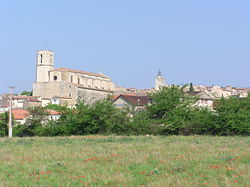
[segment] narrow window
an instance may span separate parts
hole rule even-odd
[[[80,84],[80,78],[78,78],[78,84]]]
[[[43,59],[42,53],[40,57],[41,57],[41,64],[42,62],[42,57]]]
[[[73,82],[73,76],[71,74],[71,82]]]

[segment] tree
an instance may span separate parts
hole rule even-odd
[[[183,91],[184,87],[181,88],[177,86],[173,85],[170,87],[164,87],[162,88],[158,91],[150,95],[152,99],[152,104],[147,108],[149,115],[150,118],[155,120],[159,123],[164,124],[165,128],[165,130],[164,134],[177,134],[179,129],[184,122],[185,122],[196,99],[194,97],[187,95],[185,95]]]
[[[18,125],[14,127],[13,131],[15,136],[33,136],[37,135],[42,128],[43,122],[46,120],[48,113],[45,108],[40,106],[35,106],[37,107],[30,107],[28,110],[31,116],[32,117],[27,119],[25,124],[21,125]]]
[[[0,116],[0,137],[7,136],[8,132],[8,120],[9,116],[7,112],[3,113],[1,113]]]
[[[24,91],[19,95],[23,95],[30,96],[32,95],[32,92],[28,91],[24,90],[26,91]]]
[[[217,115],[216,126],[214,130],[214,133],[220,135],[250,135],[250,96],[249,96],[245,98],[220,98],[222,99],[216,101],[216,111]]]
[[[190,83],[189,92],[194,92],[193,83]]]
[[[207,135],[214,135],[215,121],[215,120],[217,116],[214,112],[206,108],[201,107],[203,108],[194,107],[190,112],[189,116],[185,122],[181,127],[179,131],[179,134],[188,135],[194,134]]]

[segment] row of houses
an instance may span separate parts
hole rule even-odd
[[[60,105],[60,97],[55,96],[51,99],[44,98],[35,96],[25,96],[17,95],[13,96],[12,109],[14,118],[16,122],[20,124],[24,124],[27,119],[31,118],[29,111],[28,113],[28,108],[33,107],[40,106],[44,107],[50,104],[55,104]],[[144,110],[146,106],[151,105],[151,101],[150,97],[146,94],[139,95],[134,93],[130,93],[128,94],[120,94],[112,97],[112,101],[115,107],[122,109],[125,108],[133,108],[137,111]],[[191,91],[193,92],[188,91],[186,94],[194,96],[198,98],[195,105],[201,107],[206,107],[213,110],[213,98],[207,94],[201,91]],[[9,95],[2,95],[0,98],[0,113],[9,111]],[[56,120],[60,118],[60,114],[56,111],[48,110],[47,120]]]
[[[151,100],[148,96],[144,95],[126,94],[122,94],[117,96],[113,99],[113,101],[114,105],[118,108],[127,108],[125,107],[133,108],[136,110],[142,110],[146,108],[144,107],[151,104]],[[195,106],[202,107],[206,107],[211,110],[213,109],[213,107],[214,99],[209,95],[201,91],[187,91],[189,92],[185,92],[185,94],[193,96],[195,96],[197,99]]]
[[[49,104],[57,104],[59,99],[57,96],[53,97],[52,99],[44,98],[36,96],[16,95],[13,95],[15,96],[12,96],[12,111],[13,117],[16,123],[19,124],[23,124],[27,121],[26,120],[32,117],[28,110],[30,108],[39,106],[44,107],[48,105]],[[10,108],[9,105],[9,100],[10,96],[9,94],[5,94],[0,96],[0,113],[8,112]],[[53,110],[49,110],[47,111],[48,115],[46,119],[47,120],[56,120],[60,118],[60,116],[59,112]]]
[[[25,124],[25,123],[28,119],[32,118],[32,117],[29,111],[28,110],[20,109],[13,109],[12,112],[14,119],[17,124]],[[60,117],[60,113],[57,111],[51,110],[47,110],[48,115],[46,117],[44,120],[46,121],[49,120],[58,120]]]

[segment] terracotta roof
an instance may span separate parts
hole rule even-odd
[[[59,115],[60,113],[58,111],[52,110],[47,110],[48,114],[51,115]]]
[[[29,116],[30,116],[29,112],[25,110],[23,110],[19,109],[21,110],[17,109],[12,111],[15,121],[16,120],[21,120]]]
[[[138,105],[141,106],[147,105],[150,101],[150,98],[148,96],[144,96],[128,95],[121,95],[117,97],[114,101],[121,97],[125,99],[133,105],[138,106]]]
[[[29,111],[20,109],[14,109],[13,111],[12,109],[13,116],[15,120],[21,120],[25,118],[30,116]],[[51,115],[59,115],[61,114],[57,111],[53,110],[47,110],[48,114]]]
[[[108,78],[108,77],[102,74],[98,74],[89,72],[76,70],[67,68],[57,68],[52,71],[62,71],[78,73],[85,74],[92,76],[100,77],[104,78]]]

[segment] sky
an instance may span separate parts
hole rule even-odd
[[[45,0],[0,0],[0,93],[8,93],[8,86],[15,86],[17,94],[24,90],[32,90],[32,84],[35,80],[36,51],[44,49],[54,50],[55,56],[55,67],[64,67],[98,73],[101,72],[109,76],[119,86],[139,88],[154,88],[154,80],[159,68],[168,84],[181,84],[192,83],[196,85],[216,85],[223,86],[230,85],[238,87],[250,87],[249,75],[250,71],[250,0],[244,0],[152,0]]]

